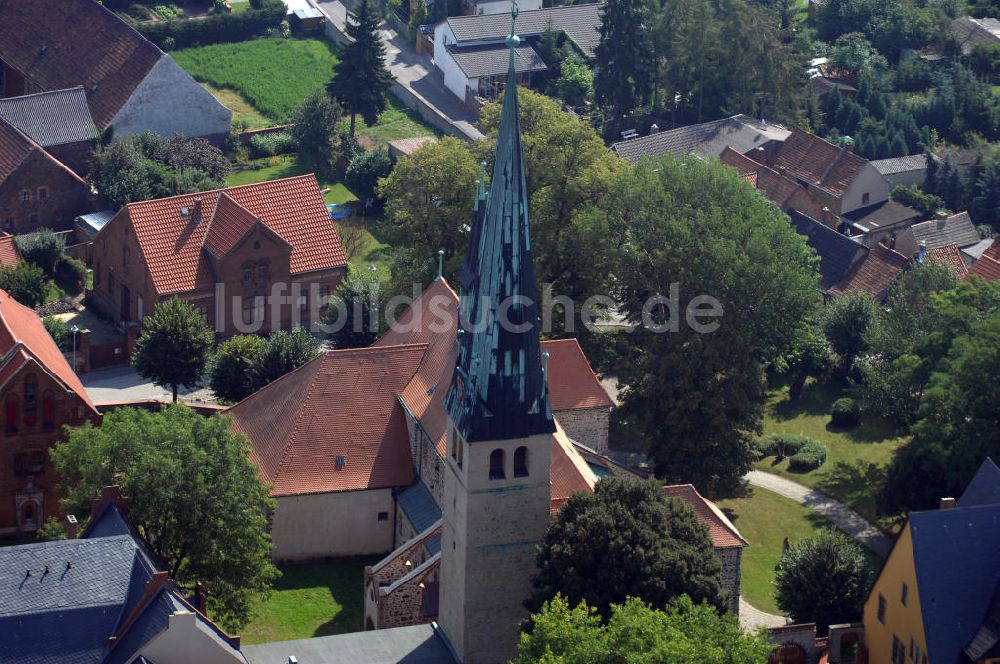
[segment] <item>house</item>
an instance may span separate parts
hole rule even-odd
[[[0,267],[16,267],[19,263],[21,258],[16,246],[14,236],[8,235],[0,236]]]
[[[59,231],[71,229],[75,216],[94,210],[95,197],[89,184],[76,173],[15,127],[0,118],[0,231],[14,235],[38,231],[41,227]]]
[[[117,321],[141,321],[162,300],[176,296],[192,303],[219,335],[287,328],[319,319],[318,304],[335,290],[346,270],[346,257],[314,176],[310,174],[285,179],[127,204],[98,232],[93,241],[93,301]]]
[[[510,2],[503,0],[462,0],[461,5],[461,14],[467,15],[502,14],[509,15],[510,11]],[[520,11],[528,11],[542,9],[543,5],[542,0],[528,0],[525,2],[519,2],[518,7]]]
[[[64,437],[64,426],[81,426],[88,422],[98,424],[101,418],[80,381],[34,311],[17,302],[4,291],[0,291],[0,396],[3,404],[3,442],[0,453],[0,536],[34,531],[49,517],[58,514],[57,480],[47,452]]]
[[[73,88],[5,98],[0,98],[0,118],[20,131],[58,160],[83,177],[88,172],[98,133],[91,116],[85,92],[81,86]]]
[[[918,210],[902,204],[890,198],[884,201],[842,214],[840,220],[843,228],[853,235],[861,235],[861,241],[870,246],[877,243],[886,243],[892,246],[899,235],[920,219],[922,215]]]
[[[436,137],[428,135],[410,138],[397,139],[388,142],[388,149],[390,157],[394,162],[401,158],[412,154],[421,147],[429,143],[433,143],[437,141]]]
[[[977,44],[1000,44],[1000,19],[994,18],[975,18],[967,16],[951,20],[951,32],[961,45],[963,55],[968,55]]]
[[[668,154],[678,158],[690,154],[705,159],[719,159],[727,147],[742,155],[759,148],[771,152],[792,133],[782,125],[740,114],[714,121],[681,127],[666,131],[657,131],[646,136],[614,143],[611,147],[618,155],[632,163],[636,163],[643,156],[659,157]]]
[[[927,159],[925,154],[916,154],[871,161],[871,165],[894,187],[902,185],[923,186],[926,177],[927,165]]]
[[[1000,658],[1000,470],[991,459],[986,458],[960,499],[944,498],[940,510],[910,512],[865,602],[863,615],[865,647],[870,664],[943,662],[991,664]]]
[[[929,250],[951,245],[956,245],[961,249],[978,245],[982,240],[971,218],[966,211],[943,218],[935,219],[912,225],[896,239],[895,249],[906,256],[915,256],[923,249]],[[973,263],[969,259],[968,264]]]
[[[44,662],[48,664],[117,664],[136,663],[181,664],[200,662],[208,664],[245,664],[247,660],[239,651],[239,638],[228,635],[205,616],[203,603],[187,599],[169,578],[164,562],[157,558],[127,519],[128,507],[114,487],[107,487],[92,509],[92,518],[78,540],[72,531],[69,539],[0,547],[0,632],[3,636],[3,660],[9,662]]]
[[[727,146],[720,156],[721,163],[736,169],[740,177],[754,185],[762,194],[784,212],[789,213],[793,210],[798,210],[823,221],[832,229],[837,228],[839,224],[837,217],[825,204],[826,200],[816,198],[807,184],[801,183]]]
[[[932,249],[928,252],[930,257],[948,268],[952,273],[956,279],[961,280],[967,279],[969,271],[958,246],[954,244],[950,244]]]
[[[984,254],[969,270],[969,278],[977,277],[989,282],[1000,280],[1000,260]]]
[[[486,13],[448,18],[434,27],[434,63],[443,76],[445,85],[462,103],[471,103],[475,97],[493,101],[503,88],[511,50],[504,43],[511,27],[508,2],[503,13]],[[593,3],[520,11],[517,18],[518,33],[521,41],[515,50],[515,70],[519,84],[527,84],[533,72],[543,71],[546,67],[532,45],[547,29],[561,31],[581,55],[591,59],[599,40],[598,30],[602,4]]]
[[[93,122],[100,133],[111,129],[117,137],[149,131],[168,137],[178,134],[221,142],[229,132],[231,112],[177,65],[175,61],[99,2],[74,0],[48,0],[44,2],[25,2],[18,0],[0,0],[0,97],[10,97],[82,87]]]

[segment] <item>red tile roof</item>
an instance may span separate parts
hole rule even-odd
[[[10,235],[0,236],[0,266],[5,267],[16,267],[21,260],[14,241],[14,236]]]
[[[614,403],[603,387],[590,365],[581,347],[576,339],[562,339],[542,342],[542,350],[549,353],[548,368],[548,383],[551,407],[554,412],[573,409],[601,408],[612,408]]]
[[[1000,260],[996,260],[984,254],[973,266],[969,271],[969,278],[974,277],[978,277],[990,282],[1000,280]]]
[[[799,187],[797,183],[783,176],[776,171],[726,146],[720,158],[721,162],[736,169],[741,178],[752,182],[764,196],[776,204],[779,208],[784,209],[789,199]]]
[[[907,267],[909,260],[901,254],[880,244],[875,244],[864,258],[857,262],[848,274],[841,282],[830,289],[831,293],[835,295],[844,295],[857,291],[866,293],[877,299],[883,299],[889,287],[896,278]]]
[[[31,309],[20,304],[4,291],[0,290],[0,377],[0,383],[6,382],[27,361],[34,360],[69,391],[74,392],[92,411],[92,415],[97,416],[97,411],[80,381],[51,337],[45,329],[38,315]]]
[[[995,260],[1000,261],[1000,239],[994,239],[991,245],[984,251],[982,255],[992,258]]]
[[[0,0],[0,58],[27,78],[38,91],[51,91],[83,86],[94,122],[101,131],[111,122],[162,55],[161,51],[99,2],[83,0],[46,0],[42,1]]]
[[[963,259],[960,248],[955,244],[951,244],[944,246],[931,249],[930,253],[933,258],[947,267],[954,275],[958,279],[965,279],[968,273],[968,269]]]
[[[552,437],[550,476],[550,512],[557,512],[574,492],[592,492],[598,480],[596,475],[566,436],[559,426]]]
[[[215,280],[210,260],[203,249],[225,253],[245,234],[251,221],[260,223],[292,247],[290,271],[292,275],[346,265],[346,258],[333,222],[328,213],[314,175],[309,175],[128,204],[108,223],[132,223],[155,289],[160,294],[182,292],[211,287]],[[181,214],[186,207],[188,216]]]
[[[669,497],[680,498],[686,502],[693,508],[698,519],[707,526],[715,548],[743,547],[748,546],[748,542],[744,540],[737,529],[716,505],[699,494],[692,484],[688,484],[664,486],[664,492]]]
[[[418,369],[427,350],[426,343],[403,346],[328,351],[296,370],[271,383],[226,411],[232,417],[235,430],[246,435],[251,443],[251,457],[272,487],[272,495],[281,496],[405,486],[413,482],[413,467],[405,414],[397,398]],[[338,456],[344,458],[343,469],[336,469]]]
[[[796,129],[789,136],[781,145],[771,166],[780,173],[783,169],[814,184],[819,185],[837,195],[842,195],[868,162],[849,150],[834,145],[812,134]]]

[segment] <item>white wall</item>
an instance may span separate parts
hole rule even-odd
[[[509,14],[511,10],[511,4],[510,0],[494,0],[496,1],[479,2],[476,6],[476,14],[492,14],[505,13]],[[518,7],[519,11],[523,11],[541,9],[543,6],[542,0],[518,0]]]
[[[193,612],[180,612],[169,616],[168,627],[145,646],[137,653],[158,664],[188,664],[197,662],[199,664],[242,664],[243,660],[235,656],[232,652],[221,645],[205,630],[210,628],[206,626],[201,627],[197,625],[198,618]]]
[[[393,519],[395,511],[392,489],[335,492],[297,496],[284,496],[276,498],[276,508],[272,518],[271,531],[274,547],[271,557],[276,560],[305,560],[323,557],[334,557],[385,553],[393,549]],[[388,518],[384,521],[378,521],[379,512],[387,512]]]
[[[869,162],[844,193],[840,213],[844,214],[863,207],[886,201],[889,193],[889,183]],[[869,193],[869,199],[867,203],[862,202],[864,193]]]
[[[456,42],[454,35],[447,21],[443,21],[435,27],[434,44],[434,63],[443,75],[445,86],[464,104],[466,97],[466,90],[469,86],[478,91],[478,79],[469,79],[454,60],[446,48],[448,44],[452,44]]]
[[[148,130],[169,138],[176,133],[192,137],[223,135],[229,131],[232,113],[191,77],[168,55],[164,55],[153,67],[112,121],[115,137],[127,136]]]

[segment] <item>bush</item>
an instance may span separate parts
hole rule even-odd
[[[65,239],[51,230],[44,228],[35,233],[18,236],[15,241],[19,253],[26,262],[33,263],[38,266],[48,275],[52,275],[60,258],[62,257],[65,246]]]
[[[56,266],[55,273],[57,280],[66,285],[72,285],[82,289],[86,284],[87,273],[88,271],[86,265],[80,260],[65,254],[59,261]]]
[[[845,397],[837,400],[833,405],[831,413],[831,422],[834,426],[843,427],[850,427],[855,426],[860,422],[861,416],[861,411],[860,404],[854,399]]]
[[[161,46],[162,50],[166,52],[173,51],[176,47],[176,42],[174,38],[168,36],[163,39]]]
[[[155,23],[143,23],[132,26],[146,38],[157,44],[164,44],[166,39],[174,39],[174,45],[178,48],[223,42],[234,42],[243,41],[265,33],[271,28],[276,28],[285,19],[286,7],[282,0],[263,0],[252,4],[250,10],[240,13],[214,14],[203,18],[193,19],[178,18]]]
[[[817,443],[814,439],[803,435],[782,433],[769,434],[758,439],[757,444],[758,450],[763,457],[771,456],[775,456],[780,459],[798,452],[805,446],[810,443]]]
[[[389,176],[392,166],[388,152],[384,147],[373,150],[363,152],[352,160],[345,174],[345,183],[349,189],[363,201],[367,201],[376,197],[375,190],[379,179]]]
[[[288,131],[268,134],[256,134],[251,137],[248,144],[250,157],[254,159],[273,156],[283,154],[294,153],[298,147],[297,141]]]
[[[791,458],[789,464],[789,469],[794,471],[803,472],[808,472],[817,469],[825,463],[827,455],[825,446],[817,441],[813,440],[808,440]]]
[[[0,287],[21,304],[33,308],[44,302],[46,290],[45,285],[45,273],[39,266],[22,261],[17,267],[6,267],[0,268]]]
[[[261,337],[254,335],[237,335],[221,343],[209,364],[210,386],[218,398],[228,402],[238,402],[250,394],[253,390],[250,373],[257,356],[267,342]]]
[[[72,344],[71,334],[69,325],[63,320],[50,315],[42,319],[43,325],[60,349],[65,350],[71,350]]]

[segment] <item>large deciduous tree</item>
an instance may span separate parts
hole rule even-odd
[[[327,334],[336,349],[367,347],[372,344],[382,332],[382,307],[381,284],[373,272],[357,274],[353,271],[341,282],[337,292],[338,301],[329,306],[323,323],[334,328]]]
[[[341,107],[322,91],[316,90],[293,113],[291,133],[298,145],[299,154],[315,167],[325,172],[332,166],[336,129],[342,114]]]
[[[686,593],[698,602],[705,601],[721,609],[725,606],[726,593],[721,584],[721,566],[715,555],[708,531],[688,504],[677,498],[667,498],[659,482],[608,478],[599,482],[593,493],[576,493],[568,500],[550,526],[539,550],[537,561],[539,570],[533,581],[535,590],[526,604],[535,611],[559,593],[575,604],[584,601],[605,616],[610,615],[611,605],[624,602],[627,597],[637,597],[661,609],[672,599]]]
[[[328,87],[329,94],[338,101],[350,115],[350,136],[355,136],[356,115],[360,114],[368,126],[374,125],[386,107],[388,94],[393,78],[385,65],[385,47],[378,29],[379,17],[372,0],[361,0],[349,14],[345,28],[348,35],[354,40],[343,49],[338,63],[334,65],[334,76]]]
[[[278,573],[270,560],[270,536],[266,533],[267,514],[274,506],[255,466],[249,461],[247,440],[232,433],[228,419],[220,417],[206,418],[179,404],[155,413],[137,409],[120,409],[106,415],[102,426],[69,429],[66,441],[53,448],[52,459],[64,496],[61,507],[65,513],[83,514],[104,485],[119,484],[129,504],[129,519],[157,555],[167,561],[172,579],[191,591],[198,581],[207,584],[209,614],[233,631],[247,624],[256,600],[267,594]]]
[[[299,327],[291,331],[281,330],[273,332],[261,346],[254,357],[249,371],[250,385],[250,393],[254,392],[284,375],[300,367],[316,357],[319,352],[319,342],[306,330]]]
[[[266,342],[262,337],[255,335],[236,335],[220,344],[210,362],[209,370],[211,387],[217,398],[230,402],[238,402],[250,394],[252,390],[250,378],[256,357]]]
[[[868,334],[875,323],[877,305],[870,295],[862,292],[853,292],[845,296],[836,299],[823,311],[822,322],[823,330],[832,348],[842,358],[842,368],[845,374],[850,373],[856,358],[868,349]]]
[[[637,329],[630,335],[635,358],[618,376],[624,388],[622,413],[646,435],[658,477],[674,482],[692,482],[703,491],[716,492],[732,489],[754,461],[753,437],[762,430],[764,394],[763,368],[786,352],[796,332],[811,318],[818,302],[816,258],[779,210],[728,168],[691,159],[681,161],[665,158],[644,160],[617,179],[603,209],[611,220],[628,228],[618,279],[621,311]]]
[[[214,335],[193,306],[175,297],[157,304],[152,314],[143,320],[143,330],[137,342],[132,362],[139,374],[158,385],[168,386],[172,389],[173,402],[177,401],[179,385],[193,386],[198,384],[204,372],[214,340]]]

